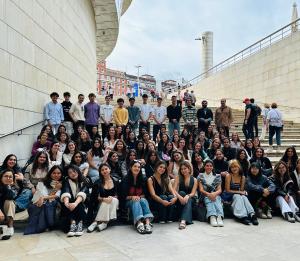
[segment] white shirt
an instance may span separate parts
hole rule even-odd
[[[167,111],[165,106],[155,106],[153,109],[153,113],[156,119],[161,123],[163,123],[163,121],[166,115],[167,115]]]
[[[72,114],[74,119],[78,121],[78,120],[83,121],[85,121],[84,112],[84,104],[82,103],[77,102],[72,104],[70,109],[69,112],[71,114]]]
[[[139,106],[141,113],[141,115],[145,121],[146,120],[149,118],[150,113],[154,112],[153,111],[153,109],[151,105],[147,104],[143,104]]]
[[[282,127],[283,123],[282,122],[282,116],[281,112],[277,109],[270,109],[270,111],[269,111],[267,116],[267,120],[269,120],[269,125],[272,126],[278,127]]]
[[[100,108],[100,116],[101,116],[100,119],[101,123],[104,123],[102,119],[101,118],[102,117],[103,117],[105,121],[110,122],[112,121],[113,115],[113,107],[112,105],[108,105],[104,104],[106,105],[101,105]]]

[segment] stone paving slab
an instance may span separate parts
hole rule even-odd
[[[270,220],[260,220],[260,226],[245,226],[232,219],[225,219],[225,226],[221,228],[213,228],[208,224],[195,221],[193,225],[187,226],[186,230],[180,231],[177,223],[167,224],[154,224],[153,235],[141,235],[134,231],[132,226],[113,226],[102,232],[86,233],[81,237],[67,238],[65,234],[59,231],[47,232],[37,235],[24,236],[21,232],[17,232],[11,240],[0,242],[0,260],[56,260],[81,260],[138,261],[164,261],[189,260],[193,261],[218,260],[259,260],[264,261],[273,260],[284,261],[282,260],[298,261],[300,257],[300,223],[290,224],[278,216]]]

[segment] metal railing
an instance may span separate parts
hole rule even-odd
[[[19,129],[17,130],[15,130],[6,134],[0,134],[0,139],[1,139],[14,134],[18,134],[16,135],[19,136],[23,134],[23,130],[24,130],[37,125],[42,123],[46,121],[44,120],[40,120],[40,121],[35,123]]]
[[[298,31],[298,27],[300,23],[300,18],[299,18],[269,35],[251,45],[223,61],[212,67],[208,70],[186,82],[184,86],[180,87],[183,89],[190,87],[195,84],[213,74],[221,71],[230,66],[239,62],[268,47],[280,41]]]

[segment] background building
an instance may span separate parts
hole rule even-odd
[[[178,85],[177,81],[173,80],[165,80],[167,81],[162,81],[161,84],[161,89],[164,93],[169,94],[173,92],[176,92],[178,89]]]
[[[33,144],[42,127],[44,106],[50,99],[49,94],[54,91],[58,92],[61,99],[63,92],[68,91],[72,94],[72,101],[76,100],[79,93],[87,94],[96,90],[96,76],[95,67],[98,61],[105,60],[115,47],[118,38],[120,17],[130,5],[131,0],[61,0],[57,1],[27,0],[18,1],[14,0],[0,0],[0,114],[1,122],[6,124],[0,124],[0,162],[7,155],[13,151],[18,151],[17,156],[21,166],[28,158]]]

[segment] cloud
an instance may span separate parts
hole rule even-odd
[[[115,49],[106,61],[110,68],[125,70],[130,73],[136,73],[135,64],[142,64],[141,73],[148,73],[154,75],[159,81],[171,78],[177,80],[182,77],[189,79],[201,73],[201,47],[200,42],[193,40],[205,31],[210,30],[214,32],[214,65],[290,22],[293,0],[267,0],[261,1],[255,0],[187,0],[183,1],[179,0],[135,0],[120,21],[120,35]]]

